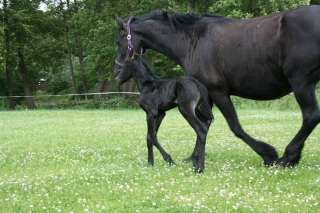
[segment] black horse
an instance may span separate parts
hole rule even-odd
[[[177,106],[181,113],[197,134],[197,141],[200,145],[199,149],[195,149],[192,155],[193,164],[197,172],[202,172],[204,168],[204,150],[208,130],[213,118],[208,94],[206,87],[197,80],[192,77],[179,77],[175,79],[163,80],[154,75],[149,65],[141,58],[139,57],[130,62],[123,64],[117,62],[117,64],[121,69],[115,73],[115,77],[119,82],[121,84],[132,78],[136,81],[140,93],[139,100],[139,104],[146,113],[147,117],[148,134],[147,135],[148,161],[150,165],[154,165],[153,145],[159,150],[164,160],[173,165],[174,162],[169,154],[162,148],[157,139],[157,133],[162,121],[165,116],[165,112]]]
[[[234,134],[240,138],[262,157],[266,165],[278,164],[285,166],[293,166],[299,162],[304,143],[307,138],[320,121],[320,113],[315,94],[315,87],[320,78],[320,6],[307,6],[292,10],[261,17],[239,20],[216,16],[198,16],[187,14],[179,14],[163,12],[154,12],[140,17],[130,18],[129,22],[123,22],[118,17],[119,31],[118,45],[119,49],[117,60],[122,61],[128,60],[150,48],[162,53],[174,60],[183,67],[187,75],[195,77],[207,87],[211,100],[222,112]],[[242,129],[233,105],[230,99],[231,95],[257,100],[269,100],[279,98],[291,92],[293,92],[302,112],[303,121],[301,128],[286,148],[283,156],[279,158],[274,147],[251,137]],[[131,38],[126,39],[127,34],[130,34]],[[129,40],[131,45],[129,49],[127,46]]]

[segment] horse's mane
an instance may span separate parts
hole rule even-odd
[[[228,19],[222,16],[210,15],[204,15],[202,16],[194,14],[188,13],[187,14],[177,13],[164,11],[160,11],[156,10],[157,11],[152,11],[149,13],[143,16],[137,17],[139,21],[140,19],[141,21],[150,20],[156,20],[169,23],[174,27],[177,29],[185,29],[198,23],[204,18],[211,18],[215,20],[216,21],[223,21],[228,20]]]

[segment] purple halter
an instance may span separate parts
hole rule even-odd
[[[132,20],[133,17],[132,16],[130,17],[129,18],[126,25],[128,34],[127,33],[128,48],[127,47],[128,52],[128,56],[130,57],[130,53],[131,55],[133,49],[132,38],[130,24]]]

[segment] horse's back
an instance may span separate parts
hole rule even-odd
[[[281,41],[282,53],[282,61],[285,74],[290,78],[303,78],[308,76],[317,69],[320,71],[320,6],[313,6],[300,8],[292,11],[287,12],[283,18],[282,23]],[[320,78],[314,80],[318,81]]]
[[[252,99],[272,99],[280,97],[289,93],[292,89],[288,80],[290,73],[287,72],[289,66],[297,67],[297,63],[303,67],[319,66],[320,60],[320,6],[308,6],[285,12],[277,13],[271,15],[242,20],[234,20],[222,24],[216,27],[212,24],[211,35],[215,35],[210,41],[213,54],[209,54],[215,69],[210,68],[207,72],[215,73],[215,75],[206,75],[212,78],[223,77],[224,81],[219,81],[220,85],[216,85],[215,79],[209,79],[212,83],[211,87],[223,88],[225,86],[226,93]]]

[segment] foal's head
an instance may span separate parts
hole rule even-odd
[[[150,70],[149,66],[146,63],[141,57],[138,57],[130,61],[128,61],[123,64],[119,65],[121,68],[115,71],[114,76],[115,74],[115,79],[120,83],[118,84],[122,84],[131,79],[134,75],[136,73],[135,77],[136,76],[139,76],[148,75],[148,74]]]

